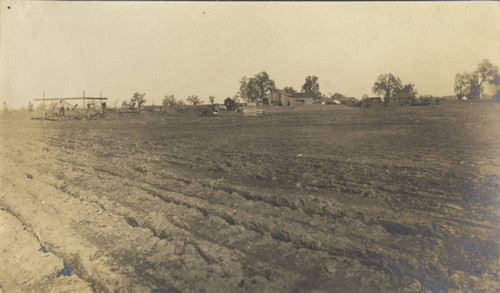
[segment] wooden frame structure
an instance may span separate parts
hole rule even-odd
[[[76,97],[56,98],[45,98],[45,91],[43,91],[43,98],[37,98],[32,100],[35,101],[41,101],[43,102],[44,116],[47,116],[47,113],[45,103],[47,101],[59,101],[61,100],[67,104],[73,106],[66,101],[69,100],[83,100],[83,107],[86,114],[87,112],[87,108],[85,104],[86,100],[90,100],[95,101],[93,100],[106,101],[108,97],[102,97],[102,92],[100,97],[86,97],[85,95],[85,91],[83,91],[83,96],[81,97]]]

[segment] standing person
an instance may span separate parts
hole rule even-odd
[[[384,97],[384,107],[387,108],[388,107],[389,97],[385,96],[387,97]]]
[[[65,109],[64,104],[62,99],[60,99],[59,104],[59,112],[60,116],[65,116]]]

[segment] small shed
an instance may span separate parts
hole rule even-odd
[[[255,115],[262,114],[264,113],[262,108],[258,106],[259,105],[255,102],[248,102],[242,111],[245,116],[250,115]]]

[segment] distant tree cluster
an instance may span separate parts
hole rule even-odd
[[[489,84],[499,86],[500,81],[498,67],[487,60],[483,60],[478,66],[476,70],[472,72],[457,73],[455,77],[454,89],[457,94],[466,96],[471,99],[477,99],[480,97],[484,84]],[[249,102],[261,101],[266,94],[276,89],[275,83],[265,71],[256,74],[252,77],[243,76],[240,81],[240,86],[238,94],[231,98],[224,99],[224,103],[228,109],[233,109],[237,107],[239,97]],[[400,78],[390,73],[378,75],[372,89],[373,93],[383,96],[384,100],[388,101],[393,98],[403,98],[409,100],[416,100],[418,92],[413,83],[403,84]],[[316,101],[321,98],[325,99],[342,100],[347,97],[340,93],[330,94],[330,97],[321,94],[317,76],[312,75],[305,78],[305,81],[301,88],[301,92],[311,93]],[[139,111],[146,102],[145,93],[135,92],[129,103],[124,101],[122,106],[131,109],[137,107]],[[162,101],[162,105],[172,107],[185,104],[182,100],[177,101],[174,95],[165,95]],[[196,95],[190,95],[186,100],[193,105],[203,104],[203,101]],[[294,94],[298,92],[292,86],[287,86],[283,89],[286,94]],[[210,95],[208,99],[213,106],[216,98]],[[432,99],[432,96],[421,96],[420,99]],[[369,95],[363,94],[363,100],[367,99]]]
[[[302,86],[302,92],[305,92],[312,93],[315,100],[321,97],[320,89],[317,76],[307,76],[305,80],[305,82]]]
[[[133,95],[133,96],[129,102],[125,101],[123,101],[122,106],[122,108],[127,108],[131,110],[135,109],[136,106],[139,112],[140,111],[142,107],[146,102],[145,95],[147,94],[143,93],[135,92]]]
[[[141,109],[142,105],[146,103],[145,95],[147,94],[143,93],[136,92],[136,94],[135,92],[131,101],[135,103],[136,103],[137,106],[139,110]]]
[[[254,76],[249,78],[245,76],[240,80],[240,87],[239,96],[243,99],[249,102],[253,102],[261,100],[267,93],[275,89],[275,83],[264,70]]]
[[[288,94],[293,94],[298,92],[292,87],[284,87],[283,91]]]
[[[172,94],[170,95],[165,95],[163,100],[162,101],[162,105],[166,106],[173,107],[177,106],[177,102],[174,95]]]
[[[165,95],[162,101],[162,105],[165,106],[172,107],[176,107],[185,105],[184,101],[182,100],[176,100],[174,95],[172,94],[168,95]]]
[[[381,74],[376,80],[372,88],[373,93],[378,94],[383,96],[386,101],[392,98],[398,97],[403,98],[415,99],[418,93],[416,89],[414,84],[407,84],[403,85],[399,77],[395,76],[390,73],[385,74]]]
[[[455,77],[455,83],[454,85],[455,93],[467,96],[470,99],[479,99],[480,95],[482,91],[482,85],[486,83],[498,86],[499,84],[499,76],[498,67],[494,65],[488,60],[485,59],[480,63],[475,71],[471,72],[457,73]]]
[[[394,94],[394,97],[399,97],[403,98],[416,99],[418,92],[415,88],[415,85],[410,83],[409,84],[405,84],[405,85],[399,88],[397,88]]]
[[[237,95],[244,100],[249,102],[253,102],[262,100],[265,95],[272,91],[276,89],[275,83],[264,70],[253,77],[248,77],[244,76],[240,81],[240,89]],[[319,99],[322,95],[321,94],[317,76],[307,76],[304,83],[301,88],[301,92],[306,92],[312,94],[315,100]],[[294,94],[298,92],[291,86],[286,86],[288,87],[284,87],[283,91],[288,94]]]
[[[188,95],[187,102],[188,102],[192,104],[192,105],[196,105],[204,103],[202,99],[201,101],[197,95],[190,95],[189,97]]]

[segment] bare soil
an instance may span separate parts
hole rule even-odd
[[[196,292],[497,292],[500,288],[499,274],[500,164],[500,103],[446,103],[435,107],[357,108],[329,106],[266,111],[265,115],[244,117],[235,113],[222,113],[217,117],[197,117],[195,113],[141,113],[137,115],[121,115],[109,111],[103,119],[92,120],[67,118],[56,121],[31,120],[27,113],[6,113],[0,119],[0,286],[4,292],[30,291],[77,292],[146,292],[154,290]]]

